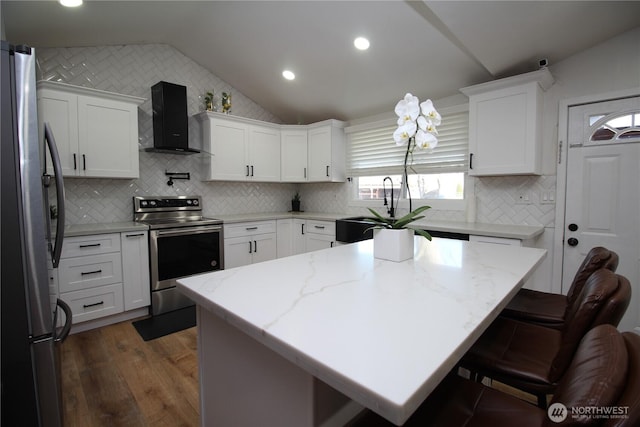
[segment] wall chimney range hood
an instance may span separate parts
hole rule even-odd
[[[153,148],[147,148],[146,151],[167,153],[174,154],[190,154],[199,153],[199,151],[188,147],[188,129],[187,98],[186,87],[181,85],[161,81],[151,87],[152,97],[153,123],[154,144]]]

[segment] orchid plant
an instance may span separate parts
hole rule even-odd
[[[398,127],[392,135],[397,146],[407,145],[406,154],[405,152],[403,181],[409,193],[408,176],[407,170],[409,157],[416,148],[432,152],[438,143],[436,126],[440,125],[441,117],[430,99],[420,103],[418,98],[407,92],[404,98],[395,105],[395,112],[398,117],[397,123]],[[423,218],[420,214],[431,207],[423,206],[412,210],[410,193],[409,196],[409,213],[401,218],[386,218],[370,208],[368,209],[375,217],[368,220],[373,223],[371,228],[382,228],[397,229],[410,228],[431,241],[431,236],[427,231],[408,226],[411,222]]]
[[[400,146],[407,145],[404,161],[404,170],[403,181],[409,193],[409,210],[412,211],[412,203],[409,188],[407,171],[409,158],[413,153],[416,148],[432,152],[438,143],[436,126],[440,125],[441,121],[441,117],[435,108],[433,102],[429,99],[421,103],[418,98],[410,93],[407,93],[404,98],[397,103],[394,110],[398,118],[397,122],[398,126],[393,135],[396,145]]]

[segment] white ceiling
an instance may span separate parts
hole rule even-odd
[[[5,39],[38,47],[64,47],[148,43],[165,43],[173,46],[287,123],[307,123],[331,118],[350,120],[392,111],[395,104],[407,91],[422,98],[438,99],[457,94],[459,88],[506,76],[535,70],[539,59],[547,58],[551,65],[618,34],[640,26],[640,1],[411,1],[98,1],[86,0],[82,8],[65,9],[55,1],[1,1]],[[360,34],[370,38],[371,47],[367,52],[355,51],[352,40]],[[293,70],[298,77],[292,83],[280,77],[284,67]]]

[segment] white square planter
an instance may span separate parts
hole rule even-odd
[[[399,262],[413,258],[414,254],[414,231],[410,229],[374,229],[374,257],[376,258]]]

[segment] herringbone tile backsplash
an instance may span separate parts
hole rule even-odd
[[[213,89],[220,105],[219,93],[230,91],[233,95],[232,114],[264,121],[280,123],[278,118],[169,45],[144,45],[107,46],[74,48],[37,48],[38,68],[38,79],[55,81],[146,98],[139,109],[140,178],[133,180],[65,178],[67,201],[67,224],[128,221],[132,219],[132,197],[136,195],[203,195],[205,214],[209,216],[261,212],[280,212],[290,209],[290,200],[295,191],[301,191],[303,210],[319,212],[344,212],[350,214],[366,213],[365,209],[348,206],[352,191],[349,183],[295,184],[276,184],[229,182],[202,182],[200,170],[201,157],[197,155],[186,156],[143,152],[142,150],[153,145],[151,98],[150,87],[159,81],[167,81],[187,86],[189,116],[203,110],[203,94]],[[537,198],[541,190],[555,189],[555,176],[537,177],[497,177],[476,179],[477,221],[510,224],[540,224],[550,227],[554,218],[554,205],[542,205]],[[465,211],[428,211],[428,218],[462,221],[466,219]],[[189,126],[191,148],[201,148],[200,129],[192,117]],[[165,171],[191,173],[190,181],[176,180],[173,186],[168,186]],[[524,190],[533,196],[530,204],[516,204],[518,197]]]

